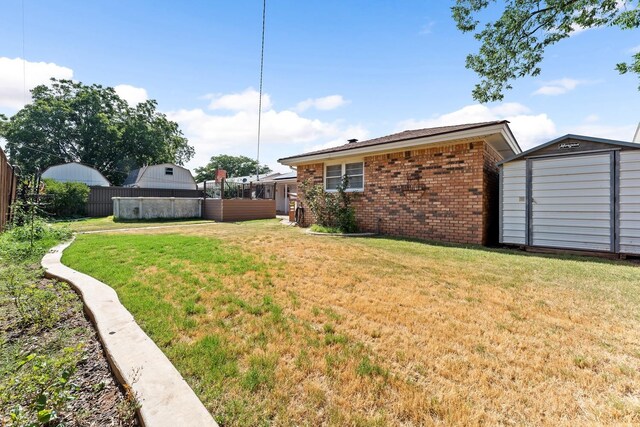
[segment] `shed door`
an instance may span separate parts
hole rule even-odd
[[[530,245],[539,246],[604,251],[612,251],[613,236],[612,189],[611,153],[602,153],[591,155],[578,155],[545,159],[531,159]]]

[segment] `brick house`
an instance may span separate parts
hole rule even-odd
[[[519,154],[521,150],[506,121],[489,122],[411,130],[365,141],[352,140],[346,145],[279,159],[280,164],[296,167],[298,187],[306,180],[323,185],[326,191],[335,191],[345,173],[349,178],[349,191],[353,192],[357,224],[360,231],[456,243],[489,244],[498,241],[498,161]],[[307,209],[302,225],[307,227],[314,221]],[[300,189],[298,194],[304,206],[304,194]]]

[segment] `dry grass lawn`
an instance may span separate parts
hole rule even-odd
[[[300,229],[283,227],[273,220],[244,223],[80,236],[63,261],[114,286],[129,309],[177,366],[219,422],[225,425],[463,425],[567,425],[640,423],[640,269],[636,264],[586,258],[531,255],[515,251],[457,247],[381,238],[343,239],[305,235]],[[138,241],[146,243],[144,257],[128,250]],[[185,245],[190,254],[172,255],[173,245]],[[150,298],[163,304],[140,303]]]

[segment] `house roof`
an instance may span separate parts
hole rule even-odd
[[[272,179],[277,180],[281,180],[297,178],[297,171],[292,171],[287,173],[282,174]]]
[[[405,131],[381,137],[363,141],[352,142],[339,146],[278,159],[281,164],[297,164],[301,160],[308,158],[336,157],[334,155],[348,155],[352,153],[383,150],[395,143],[416,141],[416,144],[437,142],[439,137],[453,136],[462,138],[472,136],[480,136],[486,130],[493,127],[494,134],[499,127],[505,129],[504,136],[510,148],[497,151],[520,153],[520,149],[508,126],[508,121],[503,120],[447,126],[410,130]],[[451,140],[456,138],[445,138]]]
[[[280,175],[277,173],[270,173],[266,174],[261,174],[257,177],[255,174],[251,175],[234,177],[229,177],[225,180],[228,182],[243,183],[255,182],[267,179],[272,179],[270,178]]]
[[[543,144],[539,145],[498,163],[499,165],[531,155],[531,154],[547,147],[558,143],[565,140],[572,139],[605,144],[620,147],[627,147],[636,149],[640,149],[640,143],[615,140],[572,134],[567,134]]]

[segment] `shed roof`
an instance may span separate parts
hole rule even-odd
[[[94,167],[81,162],[67,162],[69,163],[64,163],[48,166],[42,173],[43,176],[47,171],[52,170],[58,168],[63,168],[69,165],[78,165],[96,172],[102,177],[109,186],[111,185],[110,181],[97,169]]]
[[[130,171],[125,180],[123,183],[123,186],[136,184],[138,181],[139,177],[141,177],[144,172],[145,167],[134,169]]]
[[[572,134],[567,134],[560,137],[532,148],[514,156],[506,159],[498,163],[498,165],[530,156],[536,152],[552,145],[562,142],[562,141],[571,139],[599,143],[619,147],[623,147],[636,149],[640,149],[640,143],[616,140]]]
[[[337,153],[349,152],[361,149],[369,149],[373,150],[380,147],[384,148],[385,145],[404,141],[409,141],[432,137],[447,136],[467,131],[478,130],[479,132],[486,128],[498,126],[505,126],[508,135],[506,137],[510,139],[510,151],[518,153],[521,151],[508,126],[508,120],[501,120],[499,121],[494,121],[464,124],[409,130],[381,137],[363,141],[352,142],[339,146],[315,151],[279,159],[278,161],[284,164],[295,164],[296,160],[300,160],[309,157],[321,157],[323,154],[328,156]]]

